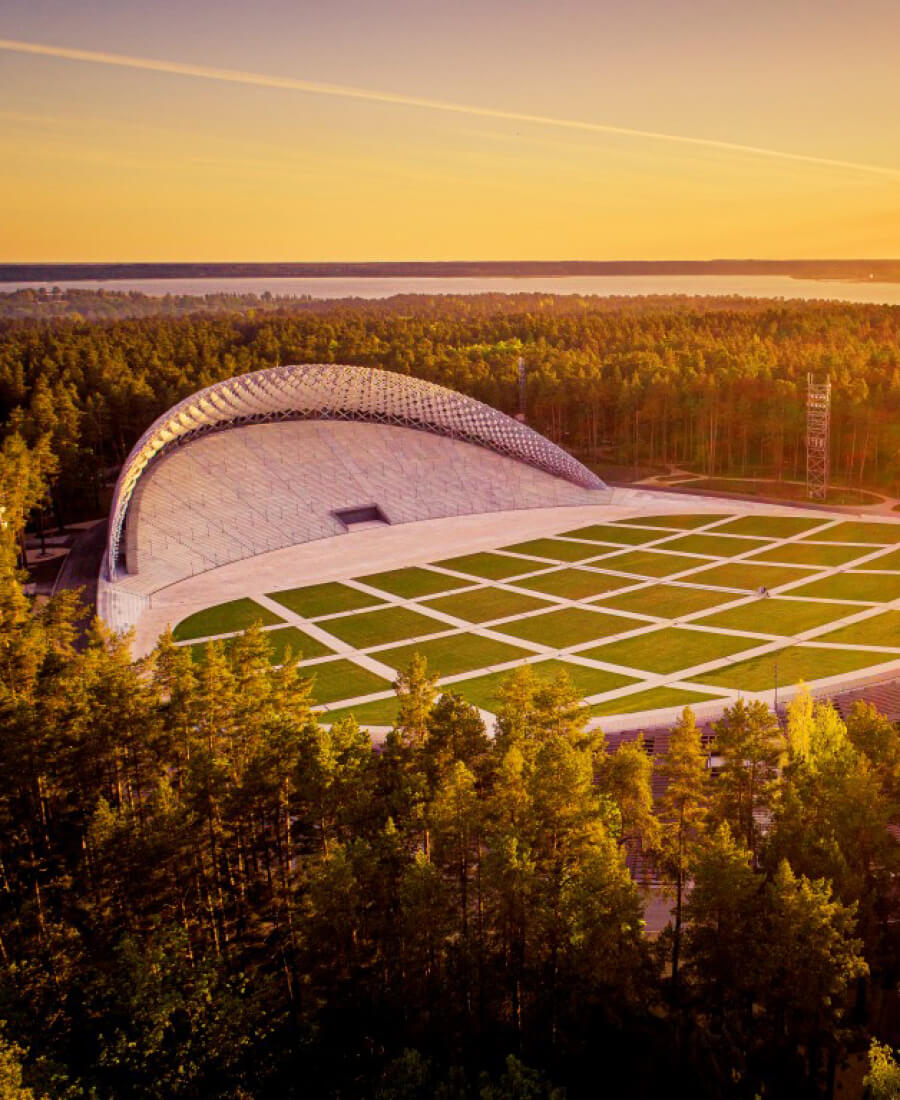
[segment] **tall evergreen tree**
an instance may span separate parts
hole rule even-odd
[[[713,812],[717,819],[728,823],[733,833],[757,859],[760,845],[760,819],[771,812],[776,791],[776,770],[784,750],[784,739],[776,718],[763,703],[755,701],[748,704],[742,698],[724,711],[722,718],[715,724],[716,748],[723,759],[713,801]]]
[[[660,837],[656,857],[661,870],[674,881],[675,901],[671,965],[673,990],[678,990],[685,885],[690,866],[706,826],[709,806],[709,772],[694,714],[690,707],[685,707],[679,720],[670,732],[668,750],[658,767],[665,786],[656,806],[660,824]]]

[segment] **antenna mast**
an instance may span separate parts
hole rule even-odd
[[[831,394],[830,377],[826,374],[824,382],[818,382],[814,373],[808,373],[807,382],[807,496],[810,500],[825,501],[828,493],[830,444],[830,408]]]

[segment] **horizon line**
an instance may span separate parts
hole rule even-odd
[[[823,257],[805,256],[778,257],[766,256],[721,256],[700,258],[662,257],[651,259],[638,258],[592,259],[579,258],[529,259],[414,259],[340,259],[336,260],[226,259],[157,260],[153,259],[55,260],[0,260],[0,268],[19,266],[95,266],[228,266],[233,265],[256,266],[311,266],[432,265],[460,265],[585,264],[608,266],[626,264],[755,264],[759,263],[790,264],[813,264],[850,263],[869,264],[900,263],[900,255],[876,257],[831,255]]]

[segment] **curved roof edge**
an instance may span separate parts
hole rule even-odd
[[[114,493],[105,563],[108,577],[114,578],[126,514],[138,481],[153,463],[174,447],[205,434],[254,423],[309,419],[352,420],[393,424],[475,443],[588,489],[606,489],[604,482],[569,454],[527,426],[481,402],[444,387],[406,375],[375,368],[342,365],[310,364],[269,368],[224,380],[187,397],[156,420],[141,436],[122,467]]]

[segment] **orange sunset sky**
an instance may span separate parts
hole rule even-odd
[[[893,0],[765,0],[744,4],[713,0],[636,0],[626,5],[583,0],[457,0],[453,4],[431,0],[274,0],[147,4],[12,0],[0,18],[0,261],[539,259],[900,256],[900,6]]]

